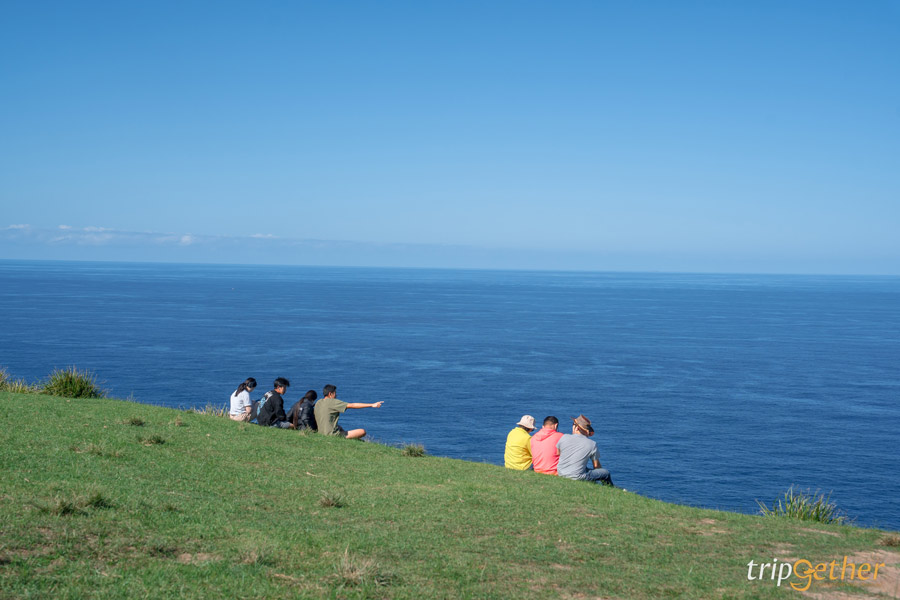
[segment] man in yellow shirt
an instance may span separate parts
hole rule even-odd
[[[530,434],[535,428],[533,416],[528,415],[524,415],[517,424],[517,426],[508,433],[504,456],[506,468],[517,470],[526,470],[531,466],[532,460],[530,443],[531,439]]]

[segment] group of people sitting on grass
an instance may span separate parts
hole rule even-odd
[[[526,470],[532,467],[535,472],[561,476],[571,479],[592,481],[613,486],[609,470],[603,469],[600,463],[596,443],[589,439],[594,433],[591,421],[583,415],[573,419],[572,434],[564,434],[558,431],[559,421],[555,416],[549,416],[544,419],[542,428],[532,436],[531,432],[535,431],[535,419],[530,415],[524,415],[507,436],[504,458],[506,467],[515,470]]]
[[[507,436],[504,459],[507,469],[526,470],[532,468],[536,472],[613,485],[609,471],[601,467],[595,442],[589,439],[595,433],[590,420],[583,415],[573,419],[572,434],[564,434],[558,431],[559,420],[554,416],[545,417],[542,429],[532,436],[536,422],[531,415],[524,415]],[[262,426],[300,430],[307,429],[327,435],[334,435],[350,439],[357,439],[366,436],[365,429],[344,430],[338,423],[341,414],[348,409],[379,408],[384,403],[347,403],[336,398],[336,388],[333,384],[324,386],[321,400],[314,390],[310,390],[294,404],[290,411],[285,412],[283,396],[291,383],[285,378],[279,377],[274,380],[273,388],[258,401],[253,401],[249,394],[258,386],[255,378],[249,378],[240,384],[231,396],[229,416],[233,421],[257,423]]]
[[[258,401],[251,400],[250,393],[257,387],[255,378],[249,378],[240,384],[231,396],[229,416],[232,420],[243,422],[251,422],[255,420],[258,425],[286,429],[307,429],[327,435],[334,435],[351,439],[363,438],[366,434],[365,429],[344,430],[338,423],[340,415],[348,409],[380,408],[384,402],[368,403],[347,403],[336,398],[336,388],[333,384],[324,386],[321,400],[314,390],[310,390],[286,413],[284,407],[284,395],[290,383],[286,378],[278,377],[274,382],[272,390],[268,392]]]

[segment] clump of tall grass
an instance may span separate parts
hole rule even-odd
[[[36,387],[27,383],[24,379],[13,379],[5,368],[0,368],[0,391],[5,391],[13,393],[30,393],[36,391]]]
[[[57,498],[51,505],[41,504],[35,504],[41,512],[62,516],[86,514],[87,509],[103,510],[115,507],[113,503],[100,492],[96,492],[88,497],[77,497],[70,499]]]
[[[345,506],[346,502],[344,497],[341,493],[332,491],[322,491],[319,502],[320,506],[327,508],[331,507],[336,508],[340,508]]]
[[[377,571],[375,560],[368,558],[354,556],[349,553],[349,549],[344,549],[346,550],[335,565],[335,574],[338,581],[342,586],[354,587],[363,585],[371,581],[376,581]]]
[[[191,408],[186,412],[192,412],[198,414],[209,415],[221,417],[226,417],[230,409],[226,406],[218,406],[208,402],[204,407],[198,408]]]
[[[799,520],[838,524],[846,522],[847,518],[830,499],[830,494],[826,495],[818,490],[812,493],[809,489],[805,490],[796,489],[792,486],[784,493],[782,497],[775,500],[771,508],[764,503],[756,500],[761,512],[764,516],[780,517],[781,516],[799,519]]]
[[[426,456],[426,452],[424,446],[420,444],[407,444],[402,447],[401,451],[404,456],[413,457],[422,457]]]
[[[57,369],[52,372],[47,381],[43,386],[43,392],[51,395],[72,398],[97,398],[105,396],[103,392],[96,383],[94,375],[88,371],[80,371],[74,366],[63,369]]]
[[[147,437],[139,437],[138,442],[146,446],[161,445],[166,443],[165,438],[158,434],[154,434]]]

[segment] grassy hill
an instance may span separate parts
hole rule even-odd
[[[43,395],[0,392],[0,597],[95,598],[297,598],[772,598],[798,594],[770,580],[747,581],[748,561],[809,559],[812,563],[856,556],[888,557],[878,585],[813,581],[809,591],[824,595],[892,593],[890,575],[900,561],[896,535],[882,531],[697,509],[664,503],[619,490],[527,472],[512,472],[496,466],[442,458],[407,456],[397,448],[235,423],[227,419],[109,399],[66,399]]]

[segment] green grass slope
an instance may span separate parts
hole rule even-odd
[[[411,457],[386,446],[234,423],[227,419],[109,399],[68,399],[0,392],[0,598],[300,598],[775,598],[794,593],[769,581],[747,581],[747,561],[795,558],[824,561],[868,551],[886,553],[893,538],[884,532],[837,525],[819,525],[671,505],[615,489],[489,465],[434,457]],[[814,581],[811,591],[871,592],[864,587]]]

